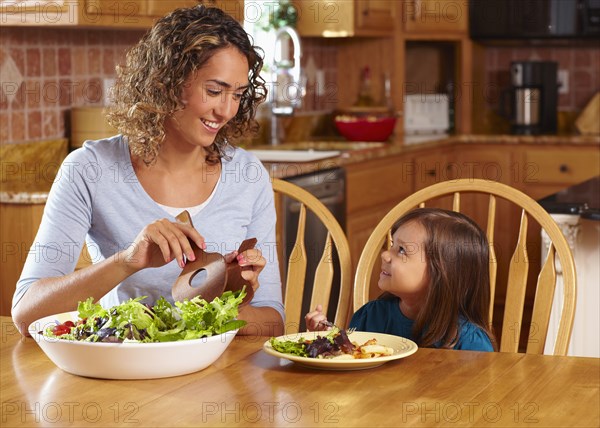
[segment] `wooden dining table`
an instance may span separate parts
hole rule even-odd
[[[564,357],[506,353],[489,353],[421,348],[413,355],[365,370],[339,371],[312,369],[265,353],[261,348],[268,338],[238,336],[220,358],[206,369],[189,375],[160,379],[138,380],[110,380],[81,377],[64,372],[52,363],[34,340],[20,336],[9,317],[0,317],[1,371],[1,427],[53,426],[94,427],[127,426],[138,427],[221,426],[290,426],[297,427],[324,426],[328,427],[375,426],[389,427],[408,426],[473,426],[598,427],[600,423],[600,360],[596,358]],[[175,360],[163,364],[177,364]]]

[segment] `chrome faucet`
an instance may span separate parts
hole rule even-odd
[[[271,104],[271,144],[278,145],[281,141],[279,126],[278,121],[280,116],[289,116],[293,115],[295,109],[301,106],[302,99],[305,94],[305,88],[302,81],[301,70],[301,49],[300,38],[297,32],[291,27],[285,26],[278,29],[275,36],[275,51],[277,56],[278,47],[282,42],[286,41],[285,36],[289,37],[292,43],[294,53],[293,56],[293,65],[291,60],[282,56],[279,60],[275,57],[272,77],[273,83],[270,100]],[[284,50],[280,48],[280,52]]]

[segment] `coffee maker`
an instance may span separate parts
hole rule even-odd
[[[547,61],[518,61],[511,63],[510,69],[511,81],[511,88],[503,94],[502,100],[501,113],[511,121],[511,133],[516,134],[536,135],[557,133],[557,108],[558,94],[557,71],[558,66],[557,62]]]

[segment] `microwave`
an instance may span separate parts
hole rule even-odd
[[[469,27],[470,37],[475,40],[526,39],[597,39],[600,35],[600,0],[469,0]]]

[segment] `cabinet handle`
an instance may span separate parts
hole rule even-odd
[[[561,164],[559,168],[559,170],[561,173],[565,173],[569,171],[569,169],[568,165],[564,164]]]
[[[433,168],[432,170],[428,170],[426,171],[426,175],[433,177],[437,176],[436,175],[436,172]]]
[[[411,17],[412,22],[417,20],[417,12],[420,7],[420,0],[414,0],[412,1],[413,7],[413,12],[414,12]]]

